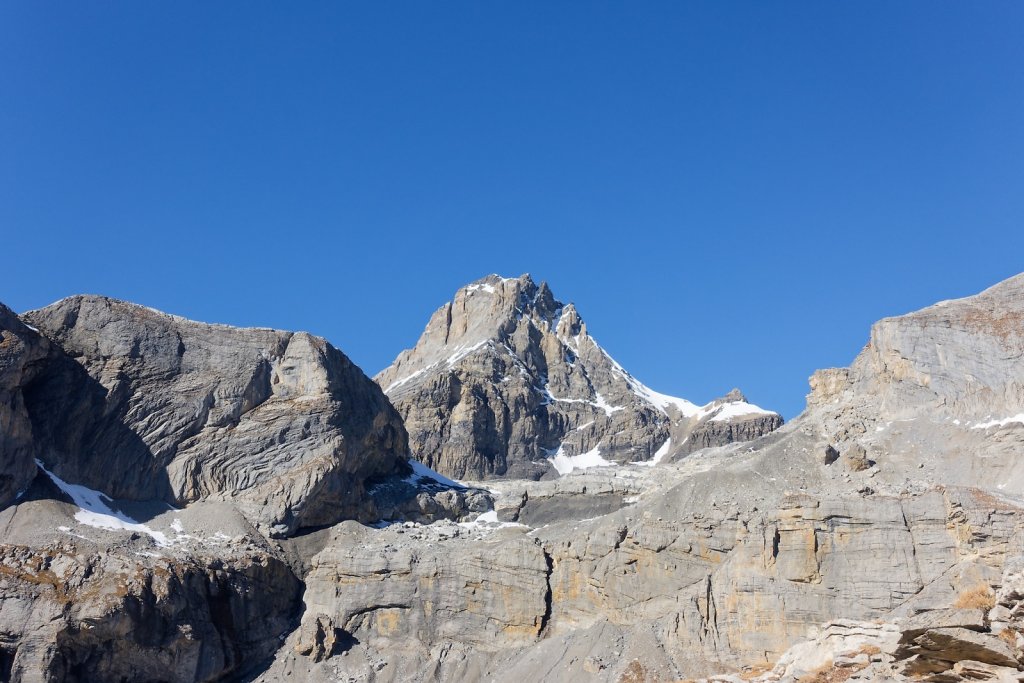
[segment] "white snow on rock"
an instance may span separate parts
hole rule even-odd
[[[485,345],[490,344],[489,340],[483,340],[471,346],[467,347],[460,345],[456,347],[452,355],[447,358],[446,362],[448,366],[452,366],[457,362]]]
[[[584,399],[576,399],[555,397],[551,392],[547,383],[539,390],[545,398],[545,404],[556,402],[567,403],[577,403],[589,405],[602,410],[608,417],[617,411],[624,410],[624,406],[613,406],[608,403],[600,393],[595,391],[595,400],[591,401]]]
[[[413,468],[413,474],[409,475],[405,480],[407,483],[415,485],[423,478],[429,479],[446,486],[458,488],[466,488],[466,486],[460,482],[447,478],[428,467],[410,458],[407,463]]]
[[[753,404],[739,401],[724,404],[719,412],[712,417],[710,421],[726,421],[734,418],[762,414],[769,415],[774,413]]]
[[[614,466],[616,463],[608,461],[600,456],[600,450],[599,446],[587,452],[574,456],[570,456],[566,455],[562,446],[559,446],[556,452],[549,459],[552,465],[560,475],[565,475],[577,469],[584,469],[601,466]]]
[[[113,501],[103,493],[79,485],[67,483],[45,468],[41,462],[37,460],[37,466],[48,475],[55,485],[71,498],[79,509],[74,518],[81,524],[107,530],[122,530],[140,532],[151,536],[159,546],[166,547],[172,545],[166,535],[134,520],[124,514],[111,509],[103,500]]]
[[[650,467],[652,467],[659,463],[671,450],[671,437],[669,437],[655,453],[651,460],[647,461],[634,461],[629,464]]]
[[[763,414],[768,415],[775,413],[744,401],[733,401],[722,406],[711,403],[701,406],[685,399],[656,392],[635,378],[602,348],[591,340],[594,345],[610,363],[615,371],[625,380],[634,394],[667,415],[670,407],[678,411],[683,417],[701,420],[718,410],[710,420],[715,421],[725,421],[738,417]],[[576,346],[579,347],[579,338],[575,337]],[[562,340],[568,344],[568,340]]]
[[[601,394],[595,391],[595,399],[594,406],[604,411],[607,416],[611,416],[614,412],[625,409],[621,406],[611,406],[604,398]]]
[[[670,405],[675,408],[685,417],[691,417],[699,412],[701,408],[695,404],[685,399],[664,394],[654,391],[635,378],[616,361],[602,348],[595,343],[595,345],[627,383],[635,395],[657,408],[663,413],[667,414],[667,409]]]
[[[432,363],[397,380],[388,385],[384,390],[386,394],[399,387],[432,370],[443,363],[450,367],[462,359],[486,345],[490,344],[490,340],[485,340],[468,347],[461,344],[455,347],[452,354],[444,360]]]
[[[407,376],[393,382],[384,390],[385,394],[425,373],[438,364],[436,363],[414,372]]]
[[[627,381],[631,380],[631,386],[636,394],[665,413],[670,406],[675,408],[685,417],[691,417],[699,413],[702,410],[697,405],[685,399],[677,397],[666,395],[652,390],[633,378],[628,376]]]
[[[652,459],[652,464],[656,464],[660,462],[669,452],[671,448],[671,438],[668,438],[662,446],[655,453]]]
[[[469,522],[460,522],[458,526],[468,529],[495,529],[513,527],[526,527],[523,524],[511,522],[502,522],[498,520],[496,511],[492,510],[481,514],[474,520]]]
[[[464,289],[468,292],[481,291],[488,293],[493,293],[496,291],[493,285],[485,283],[481,284],[473,284],[469,285]]]
[[[980,423],[972,426],[971,429],[985,429],[993,427],[1000,427],[1015,423],[1020,423],[1024,424],[1024,412],[1016,415],[998,420],[993,420],[988,422]]]

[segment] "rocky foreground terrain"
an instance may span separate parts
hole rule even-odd
[[[373,382],[326,341],[305,334],[204,325],[100,297],[74,297],[20,316],[0,307],[0,681],[614,681],[1024,681],[1024,282],[1023,274],[972,297],[875,323],[866,346],[850,367],[815,372],[805,412],[786,425],[735,394],[703,407],[654,393],[629,375],[593,342],[574,309],[528,279],[486,278],[465,288],[435,315],[416,348],[404,353]]]

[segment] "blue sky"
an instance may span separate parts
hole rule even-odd
[[[1017,2],[367,3],[6,3],[0,4],[0,239],[4,268],[0,300],[20,311],[81,291],[115,296],[209,322],[309,330],[329,338],[372,375],[417,338],[430,313],[463,284],[492,272],[548,280],[559,299],[576,302],[592,333],[621,363],[652,388],[703,402],[739,385],[753,401],[792,417],[803,408],[807,377],[815,368],[848,364],[864,345],[873,320],[979,290],[1024,269],[1024,5]]]

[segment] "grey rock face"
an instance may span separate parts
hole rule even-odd
[[[336,643],[380,641],[381,645],[409,650],[454,641],[489,650],[533,642],[545,625],[548,566],[541,547],[521,531],[495,539],[482,539],[454,525],[443,525],[436,528],[396,527],[372,534],[363,527],[348,522],[335,528],[335,536],[314,560],[312,572],[307,576],[306,604],[297,652],[322,659],[332,654],[319,644],[327,642],[318,634],[328,634]],[[414,548],[401,542],[405,535],[431,541]],[[340,593],[336,589],[340,581],[348,587]]]
[[[482,540],[463,527],[439,526],[371,532],[345,524],[313,561],[306,583],[304,624],[263,680],[276,680],[289,670],[300,680],[330,680],[329,671],[359,678],[382,664],[373,674],[381,681],[450,679],[466,669],[489,680],[620,680],[630,662],[608,653],[632,651],[647,665],[656,661],[665,681],[712,672],[716,667],[772,664],[811,627],[839,617],[863,621],[894,618],[914,605],[945,606],[982,576],[995,579],[1008,547],[1020,547],[1024,514],[1017,514],[1010,525],[990,525],[991,507],[966,492],[883,499],[787,497],[766,513],[738,503],[691,506],[687,494],[710,483],[712,472],[669,489],[643,503],[584,523],[551,522],[539,529],[496,529]],[[581,646],[606,624],[616,624],[617,636],[606,645],[604,666],[589,672],[583,668],[595,652]],[[446,647],[459,655],[438,658]]]
[[[22,491],[26,489],[36,473],[35,459],[40,455],[33,438],[31,421],[25,403],[24,389],[39,373],[42,365],[52,352],[47,340],[23,324],[11,310],[0,304],[0,510],[13,502]]]
[[[1024,273],[996,285],[975,296],[942,302],[910,314],[881,320],[872,327],[869,343],[849,369],[819,370],[811,380],[812,393],[807,398],[810,407],[839,403],[854,392],[863,399],[872,398],[890,419],[899,419],[926,410],[932,415],[981,424],[988,420],[1009,417],[1024,410],[1024,368],[1019,360],[1024,349]]]
[[[677,453],[686,454],[705,448],[721,446],[736,442],[752,441],[781,427],[783,423],[781,415],[771,413],[737,417],[727,421],[707,420],[696,425],[685,439],[683,446]]]
[[[434,314],[414,349],[401,352],[392,365],[375,378],[404,417],[414,457],[437,471],[457,478],[477,480],[498,477],[534,479],[597,464],[664,459],[672,454],[757,437],[781,426],[782,417],[751,405],[738,393],[704,406],[653,392],[627,373],[592,338],[574,306],[557,301],[545,282],[538,285],[527,275],[514,279],[492,275],[460,289],[453,299]]]
[[[914,639],[913,645],[906,648],[907,652],[928,660],[952,663],[964,660],[976,661],[992,665],[1017,668],[1018,662],[1011,646],[995,636],[960,627],[933,628]]]
[[[925,611],[906,619],[901,625],[902,634],[900,643],[909,643],[932,628],[964,628],[977,631],[983,631],[988,630],[988,620],[985,611],[979,608],[946,608]]]
[[[407,439],[401,421],[379,389],[335,347],[308,334],[201,324],[102,297],[73,297],[23,316],[67,353],[45,369],[26,390],[26,406],[44,450],[41,460],[66,480],[81,483],[115,497],[140,500],[162,498],[177,505],[203,500],[230,500],[255,521],[277,533],[288,533],[300,527],[323,525],[347,518],[372,519],[376,516],[364,482],[406,470]]]

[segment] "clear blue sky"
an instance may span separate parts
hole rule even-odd
[[[575,301],[596,338],[627,368],[653,388],[703,402],[739,385],[752,401],[793,416],[803,408],[807,376],[817,367],[848,364],[866,341],[871,321],[981,289],[1024,269],[1024,9],[1020,2],[719,2],[59,3],[25,1],[0,3],[0,300],[20,311],[78,292],[107,294],[206,321],[308,330],[326,336],[372,375],[417,338],[429,315],[462,284],[492,272],[548,280],[559,299]]]

